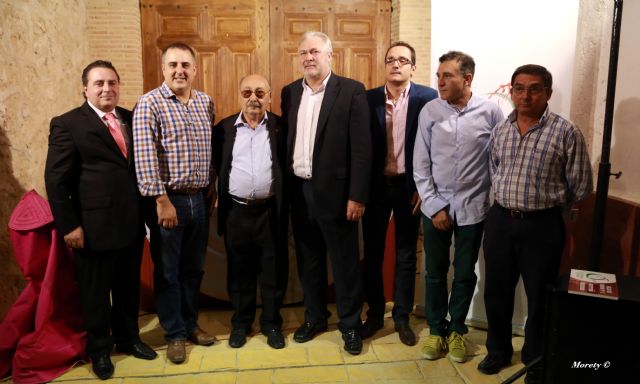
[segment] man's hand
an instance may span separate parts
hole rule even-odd
[[[414,191],[411,199],[412,211],[413,216],[414,215],[418,215],[420,212],[420,208],[422,200],[421,199],[417,191],[415,193]]]
[[[82,228],[83,227],[79,226],[67,234],[63,238],[66,245],[71,248],[78,249],[84,249],[84,233]]]
[[[177,214],[175,208],[171,202],[166,194],[156,197],[156,204],[158,220],[158,224],[162,227],[168,229],[174,228],[178,223]]]
[[[365,208],[364,204],[352,200],[348,200],[347,207],[347,211],[346,216],[348,221],[357,221],[363,216],[365,209]]]
[[[444,208],[436,213],[432,218],[432,222],[435,228],[439,230],[444,231],[450,229],[453,223],[451,217],[450,217],[446,208]]]

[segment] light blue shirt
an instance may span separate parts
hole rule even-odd
[[[441,98],[432,100],[424,106],[419,116],[418,130],[415,142],[413,163],[414,167],[414,178],[418,192],[422,200],[421,211],[429,218],[447,206],[449,214],[458,225],[471,225],[483,221],[489,208],[490,177],[489,172],[489,142],[492,129],[504,119],[503,115],[498,105],[486,99],[472,95],[466,106],[459,111]]]
[[[234,196],[247,199],[262,199],[270,197],[273,193],[272,188],[273,181],[272,168],[272,156],[267,125],[267,114],[254,130],[242,120],[242,114],[239,115],[235,123],[236,129],[236,136],[232,152],[232,159],[229,180],[229,193]]]

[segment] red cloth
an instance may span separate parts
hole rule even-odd
[[[12,374],[13,383],[39,383],[51,381],[65,372],[76,362],[83,358],[86,340],[80,308],[79,289],[75,275],[75,267],[71,252],[54,228],[52,215],[48,202],[32,190],[26,193],[13,211],[9,221],[9,233],[16,259],[27,281],[27,285],[5,317],[0,326],[0,378]]]

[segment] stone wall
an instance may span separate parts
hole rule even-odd
[[[2,179],[0,183],[0,220],[2,227],[0,234],[0,318],[4,317],[6,311],[18,295],[24,284],[23,278],[14,260],[8,238],[6,227],[10,213],[23,193],[35,188],[40,194],[45,195],[43,174],[47,148],[48,126],[51,117],[64,112],[82,101],[79,84],[80,73],[87,60],[88,45],[84,35],[85,15],[84,1],[60,0],[37,1],[33,0],[7,0],[0,2],[0,53],[0,172]]]
[[[90,62],[97,59],[107,59],[114,63],[121,77],[121,106],[132,108],[142,91],[142,77],[140,16],[138,0],[87,1],[77,0],[2,0],[0,4],[0,92],[0,220],[3,228],[0,232],[0,318],[1,320],[24,286],[24,279],[14,260],[6,228],[10,213],[24,192],[34,189],[45,197],[44,166],[46,158],[49,122],[52,117],[63,113],[83,103],[81,76],[82,69]]]

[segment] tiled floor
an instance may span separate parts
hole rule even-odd
[[[419,352],[422,341],[428,334],[424,319],[411,318],[412,328],[419,334],[421,341],[414,348],[403,345],[394,331],[392,320],[387,319],[385,328],[377,333],[372,340],[365,342],[362,354],[358,356],[351,356],[342,349],[343,344],[336,323],[335,308],[331,308],[334,314],[331,318],[329,331],[321,334],[309,342],[300,345],[292,340],[293,332],[302,320],[302,307],[291,307],[283,310],[285,322],[283,326],[287,344],[283,350],[273,350],[266,343],[266,338],[259,333],[251,337],[243,348],[233,349],[228,346],[230,311],[210,310],[202,311],[200,317],[200,327],[216,335],[221,342],[209,347],[188,345],[188,360],[180,365],[174,365],[166,360],[166,346],[155,314],[140,317],[141,338],[159,352],[158,358],[150,362],[123,355],[114,355],[115,373],[110,383],[134,384],[139,383],[214,383],[219,384],[310,383],[425,383],[460,384],[464,383],[485,384],[500,383],[522,367],[519,361],[523,338],[514,336],[514,364],[497,375],[486,376],[477,371],[476,366],[486,352],[484,345],[487,332],[473,329],[466,336],[469,360],[461,365],[445,358],[435,361],[424,360]],[[90,364],[83,364],[72,369],[54,382],[75,383],[100,382],[92,373]],[[522,377],[515,383],[523,383]]]

